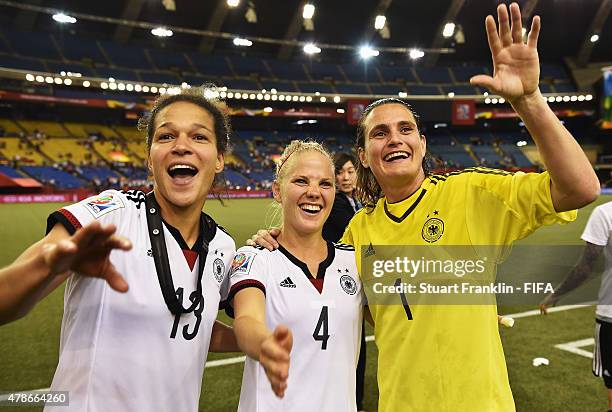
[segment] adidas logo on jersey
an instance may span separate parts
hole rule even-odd
[[[292,288],[296,288],[296,286],[289,276],[282,281],[280,282],[280,286],[283,287]]]
[[[371,243],[370,244],[364,253],[364,258],[366,258],[375,255],[376,252]]]

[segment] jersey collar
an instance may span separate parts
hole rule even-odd
[[[414,211],[429,189],[435,184],[430,177],[426,177],[419,189],[406,198],[398,202],[390,203],[384,197],[382,200],[384,212],[389,219],[397,223],[401,223]]]
[[[326,271],[333,261],[335,256],[335,249],[332,242],[327,242],[327,257],[319,265],[316,279],[324,279]],[[286,249],[280,244],[278,250],[286,256],[293,264],[297,266],[303,271],[307,278],[311,279],[315,279],[310,272],[306,263],[303,262],[293,255]]]

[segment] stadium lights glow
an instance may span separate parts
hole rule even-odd
[[[378,56],[379,55],[379,51],[370,47],[371,46],[363,46],[359,49],[359,53],[361,57],[361,58],[365,59],[369,59],[369,58]]]
[[[278,98],[279,101],[283,101],[285,100],[285,96],[284,95],[280,95]]]
[[[124,83],[118,83],[118,90],[121,90],[122,91],[126,89],[126,87]]]
[[[108,81],[109,79],[109,82],[115,82],[115,79],[113,77],[109,77]]]
[[[305,45],[304,45],[303,49],[304,53],[309,54],[317,54],[321,52],[321,49],[314,44],[313,43],[309,43]]]
[[[259,95],[258,93],[256,97],[257,99],[258,100],[263,100],[263,94],[259,93]]]
[[[588,101],[592,100],[593,98],[594,97],[590,94],[588,94],[585,96],[585,100]]]
[[[321,96],[320,98],[320,102],[323,103],[324,103],[328,100],[327,99],[325,96]]]
[[[164,87],[162,87],[158,89],[154,86],[150,88],[152,94],[153,93],[157,93],[159,91],[160,94],[165,94],[166,90]]]
[[[114,82],[113,82],[109,84],[109,88],[112,90],[116,90],[117,88],[117,84]]]
[[[62,84],[62,79],[58,77],[55,77],[54,80],[55,84],[59,84],[58,85]]]
[[[90,81],[86,80],[84,82],[83,80],[82,86],[86,88],[90,87],[91,84]]]
[[[68,23],[72,24],[76,23],[77,19],[71,16],[67,15],[63,13],[57,13],[52,16],[52,17],[56,22],[63,23]]]
[[[126,84],[126,90],[129,91],[133,91],[134,89],[134,85],[130,83]]]
[[[219,94],[220,98],[225,99],[227,95],[228,94],[224,91],[221,91]]]
[[[555,99],[556,102],[562,102],[562,97],[560,96],[556,96]]]
[[[301,102],[305,102],[306,98],[305,100],[305,96],[299,96],[299,101]]]
[[[499,98],[499,103],[501,104],[505,103],[505,99],[503,98]]]
[[[527,142],[525,141],[519,141],[515,144],[519,147],[526,146],[527,144]]]
[[[454,98],[455,97],[455,93],[454,92],[450,92],[446,95],[450,98]]]
[[[276,94],[277,92],[278,91],[274,88],[273,88],[269,91],[273,94]]]
[[[426,54],[421,50],[419,49],[410,49],[409,53],[409,57],[414,60],[421,58]]]
[[[548,98],[548,102],[550,103],[554,103],[555,101],[555,97],[553,96],[549,96]]]
[[[44,77],[40,75],[37,75],[35,79],[36,79],[36,81],[40,83],[44,82]]]
[[[232,92],[227,92],[227,94],[226,95],[228,99],[230,99],[234,97],[234,93]]]
[[[266,107],[262,110],[267,113],[271,113],[273,111],[272,107]]]
[[[254,100],[255,100],[256,96],[254,93],[249,94],[249,99]]]
[[[315,10],[315,6],[312,4],[308,3],[304,5],[303,10],[303,18],[306,19],[312,19],[312,18],[314,15]]]
[[[241,93],[236,93],[234,96],[235,99],[239,99],[238,100],[242,98],[242,97]]]
[[[449,38],[453,36],[455,29],[455,23],[449,22],[447,22],[444,27],[443,30],[443,37],[445,38]]]
[[[68,86],[72,84],[72,80],[69,78],[65,78],[67,79],[64,79],[63,83]]]
[[[299,97],[296,95],[295,94],[292,98],[292,99],[294,102],[298,101]]]
[[[172,30],[167,29],[163,27],[157,27],[153,29],[152,28],[151,33],[154,35],[160,37],[171,37],[173,34]]]
[[[274,94],[271,96],[271,100],[274,101],[278,100],[278,95]]]
[[[491,101],[492,104],[496,104],[498,103],[498,99],[496,98],[492,98]]]
[[[53,79],[52,77],[48,76],[46,77],[45,78],[45,82],[51,84],[52,84],[54,80]]]
[[[33,81],[35,80],[35,76],[29,73],[27,74],[26,75],[26,80],[29,81]]]
[[[269,94],[265,94],[264,96],[264,100],[269,101],[271,97]]]
[[[483,94],[484,97],[487,97],[489,94],[486,90]]]
[[[186,89],[191,88],[191,87],[188,83],[184,82],[181,83],[181,88]]]
[[[102,82],[100,85],[101,88],[104,89],[108,89],[108,84],[106,82]]]
[[[334,96],[333,100],[335,104],[336,103],[339,103],[341,99],[340,100],[340,96]]]
[[[408,96],[407,92],[400,91],[398,94],[399,97],[402,98],[406,98]]]
[[[375,21],[374,26],[376,30],[381,30],[384,28],[386,21],[386,16],[382,15],[377,15],[375,19]]]
[[[341,108],[338,108],[336,111],[338,112],[336,113],[343,114],[345,113],[345,109]]]
[[[484,102],[486,103],[484,104],[489,104],[491,103],[491,99],[487,97]]]
[[[311,96],[307,96],[306,99],[307,102],[311,102],[312,101],[312,97]]]
[[[563,99],[564,102],[568,102],[570,101],[570,97],[568,96],[564,96]]]
[[[228,7],[233,8],[237,7],[239,4],[239,0],[227,0],[227,3]]]
[[[598,34],[594,34],[590,37],[590,41],[593,43],[597,42],[599,40],[599,36]]]
[[[235,46],[244,47],[249,47],[252,45],[252,41],[248,40],[248,39],[236,37],[236,38],[233,39],[233,43]]]

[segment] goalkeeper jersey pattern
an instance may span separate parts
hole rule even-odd
[[[478,412],[509,411],[515,408],[509,384],[499,332],[496,305],[418,305],[410,307],[411,320],[402,304],[377,305],[369,298],[370,290],[365,288],[375,325],[375,337],[379,352],[378,364],[379,408],[381,412],[463,411]],[[420,188],[407,199],[390,205],[383,197],[369,214],[364,208],[354,216],[341,242],[356,246],[359,270],[361,270],[361,247],[369,254],[376,253],[376,245],[432,246],[441,245],[507,245],[526,236],[541,225],[574,220],[577,212],[555,213],[550,194],[550,179],[547,173],[510,173],[494,169],[476,168],[452,173],[427,177]]]

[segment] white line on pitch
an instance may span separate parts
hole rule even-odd
[[[594,345],[594,338],[589,338],[565,343],[554,345],[554,347],[575,354],[589,358],[593,359],[593,353],[580,348],[582,347]]]

